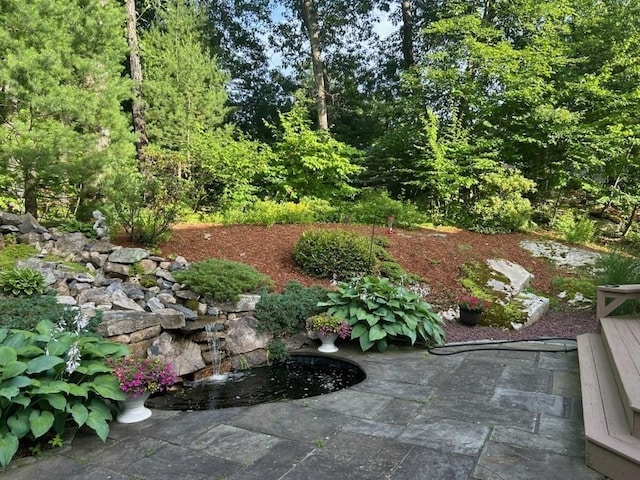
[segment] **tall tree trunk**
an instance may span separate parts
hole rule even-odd
[[[325,69],[321,54],[317,17],[313,0],[302,0],[301,5],[301,12],[311,47],[312,61],[314,79],[316,90],[315,94],[316,100],[318,129],[323,130],[328,130],[328,118],[326,96]]]
[[[24,208],[26,213],[29,213],[36,218],[38,217],[38,203],[37,199],[38,185],[38,181],[36,173],[34,169],[31,165],[24,166]]]
[[[132,111],[133,121],[133,127],[137,137],[136,142],[136,153],[138,162],[139,170],[144,172],[145,168],[145,158],[144,149],[149,144],[146,129],[146,125],[142,97],[142,71],[137,30],[137,17],[135,9],[135,0],[125,0],[127,12],[127,37],[130,53],[130,74],[133,82],[134,94]]]
[[[408,69],[413,66],[415,62],[413,52],[413,5],[411,0],[402,0],[402,5],[401,3],[403,26],[402,27],[402,50],[405,69]]]
[[[639,204],[635,204],[632,209],[631,213],[630,213],[621,233],[622,238],[626,237],[626,236],[631,228],[635,219],[636,214],[640,206]]]

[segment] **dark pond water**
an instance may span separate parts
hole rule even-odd
[[[352,386],[364,380],[367,374],[355,363],[335,358],[315,355],[294,355],[285,364],[254,368],[231,374],[224,380],[205,380],[185,386],[178,391],[151,398],[145,404],[151,408],[170,410],[202,410],[252,405],[289,399],[298,399],[321,395]]]

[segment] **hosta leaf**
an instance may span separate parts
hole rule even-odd
[[[30,431],[30,427],[29,416],[32,410],[28,409],[23,409],[7,419],[7,424],[13,434],[20,438],[24,437]]]
[[[69,394],[78,397],[88,398],[88,388],[87,388],[85,383],[79,385],[77,384],[71,384],[73,383],[69,384]]]
[[[26,371],[28,367],[26,363],[19,361],[14,361],[8,363],[0,369],[1,373],[0,377],[3,381],[3,384],[5,379],[9,379],[20,375]]]
[[[387,332],[379,325],[375,325],[370,329],[369,334],[369,340],[373,342],[380,340],[387,336]]]
[[[368,327],[363,323],[357,323],[353,328],[351,334],[351,339],[355,339],[360,337],[365,333],[368,331]]]
[[[374,343],[370,341],[368,331],[359,337],[359,341],[361,349],[365,351],[371,348],[374,344]]]
[[[39,383],[26,376],[16,376],[2,382],[1,386],[4,388],[7,387],[14,387],[23,388],[30,385]]]
[[[80,402],[75,402],[72,407],[68,408],[68,411],[72,416],[77,425],[80,426],[84,425],[87,420],[89,413],[88,409]]]
[[[44,394],[69,393],[69,385],[67,382],[56,380],[51,380],[49,381],[42,381],[41,385],[33,389],[32,392],[34,394]]]
[[[109,427],[104,417],[97,412],[93,410],[88,416],[86,421],[86,425],[93,429],[101,440],[106,441],[109,431]]]
[[[59,393],[52,394],[47,394],[44,398],[54,409],[59,410],[64,410],[67,404],[67,401],[65,396]]]
[[[33,358],[44,354],[45,353],[43,349],[34,345],[26,345],[16,350],[16,351],[20,357]]]
[[[56,337],[55,341],[49,342],[48,346],[49,356],[64,356],[69,349],[71,345],[75,340],[74,336],[68,333]]]
[[[53,425],[55,419],[53,414],[49,411],[45,411],[33,410],[29,416],[29,420],[30,428],[35,439],[43,435],[49,431]]]
[[[104,418],[108,420],[112,419],[111,412],[108,406],[103,400],[99,399],[94,399],[89,403],[89,408],[92,412],[94,411],[100,414]],[[123,397],[124,400],[124,394]]]
[[[18,450],[19,443],[18,439],[14,434],[10,433],[6,433],[4,434],[0,433],[0,464],[3,468],[7,466],[12,458]]]
[[[50,369],[60,364],[65,362],[63,359],[57,356],[49,355],[43,355],[33,359],[28,362],[28,366],[27,373],[33,374],[34,373],[39,373]]]
[[[3,367],[9,363],[17,361],[18,356],[15,350],[10,347],[4,346],[0,348],[0,367]]]
[[[20,393],[20,389],[18,387],[14,386],[4,386],[4,384],[2,384],[2,388],[0,388],[0,397],[3,397],[9,400],[11,400],[15,397]]]

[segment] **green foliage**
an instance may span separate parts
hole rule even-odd
[[[288,282],[281,294],[271,293],[262,294],[260,301],[256,305],[254,314],[259,323],[256,329],[260,332],[269,332],[276,337],[287,336],[304,330],[305,319],[322,311],[317,305],[320,301],[325,300],[328,291],[322,287],[318,286],[306,287],[297,282]]]
[[[96,238],[96,232],[93,227],[93,223],[82,222],[75,219],[68,219],[63,221],[56,224],[56,228],[61,231],[66,232],[74,233],[79,232],[83,234],[89,238]]]
[[[31,296],[36,294],[40,294],[45,290],[45,284],[44,277],[41,272],[29,267],[23,268],[14,267],[0,272],[0,290],[15,296]]]
[[[30,297],[0,297],[0,326],[5,328],[35,331],[35,326],[42,320],[70,325],[77,314],[77,310],[58,303],[54,295],[41,295]],[[97,326],[101,319],[101,313],[97,312],[98,314],[90,319],[88,324],[85,330],[91,334],[95,334]]]
[[[25,260],[36,255],[36,251],[34,247],[30,245],[24,244],[7,243],[7,245],[2,249],[0,249],[0,272],[14,267],[15,263],[20,260]],[[5,236],[5,240],[9,237],[14,238],[9,236]]]
[[[58,329],[54,323],[44,320],[36,326],[36,332],[0,329],[0,465],[5,468],[18,449],[21,439],[35,440],[52,431],[61,436],[69,421],[80,427],[85,425],[94,430],[103,441],[107,438],[109,427],[107,422],[112,418],[108,400],[124,400],[124,395],[106,363],[107,358],[122,356],[129,352],[124,345],[106,341],[97,337],[77,335],[82,325],[76,324],[73,331]]]
[[[328,313],[345,319],[353,328],[350,339],[358,339],[363,352],[374,346],[380,351],[386,350],[389,341],[402,337],[408,337],[413,345],[418,339],[428,345],[444,343],[444,323],[440,316],[432,310],[431,305],[423,301],[421,296],[403,287],[393,284],[389,279],[370,276],[366,276],[348,283],[339,282],[335,292],[329,292],[327,301],[320,302],[319,306],[327,308]]]
[[[133,155],[133,137],[129,131],[129,119],[121,105],[132,95],[129,80],[122,72],[127,50],[126,39],[122,32],[124,17],[123,7],[116,2],[103,2],[99,0],[56,1],[30,3],[29,8],[13,2],[3,3],[0,39],[0,55],[3,59],[0,119],[0,178],[9,178],[12,184],[2,192],[15,192],[16,197],[24,199],[27,210],[35,214],[42,209],[38,202],[46,201],[46,206],[78,208],[94,194],[103,174],[115,161]]]
[[[529,222],[532,212],[530,201],[523,196],[534,189],[534,182],[527,179],[518,172],[509,169],[497,168],[491,161],[487,172],[480,174],[475,193],[469,213],[468,226],[470,230],[486,233],[492,233],[516,231],[522,229]]]
[[[552,285],[554,293],[558,294],[562,292],[566,292],[565,300],[570,300],[574,298],[576,294],[580,293],[586,298],[591,300],[594,307],[595,305],[597,294],[597,287],[592,278],[568,277],[556,277],[552,279]]]
[[[167,181],[156,177],[146,178],[136,172],[124,172],[116,174],[109,190],[109,195],[113,203],[115,221],[125,230],[128,237],[137,244],[150,247],[154,247],[171,236],[170,226],[177,220],[179,211],[179,203],[181,196],[180,186],[182,182],[178,177]],[[153,157],[156,161],[162,161],[158,157]]]
[[[275,224],[309,224],[323,221],[331,216],[334,209],[330,205],[328,201],[307,198],[303,198],[298,202],[278,202],[271,200],[263,200],[254,202],[243,211],[230,211],[225,216],[225,223],[235,223],[254,224],[271,226]]]
[[[354,223],[388,226],[388,217],[393,216],[393,226],[408,228],[414,228],[428,221],[428,217],[419,212],[416,205],[408,201],[401,201],[390,198],[388,192],[381,190],[367,189],[360,193],[355,202],[346,202],[341,209],[343,217]]]
[[[567,241],[573,243],[585,243],[591,241],[595,234],[595,223],[587,218],[585,217],[579,217],[577,220],[574,213],[571,209],[557,216],[552,225],[556,231],[560,232]]]
[[[273,281],[267,276],[259,272],[249,265],[227,260],[209,259],[204,261],[192,263],[188,269],[173,272],[174,277],[178,282],[183,283],[191,290],[208,298],[217,301],[237,301],[240,294],[255,292],[263,288],[269,288],[273,287]]]
[[[275,338],[269,340],[266,346],[267,360],[268,364],[278,363],[282,363],[290,358],[290,353],[286,343],[283,339]]]
[[[275,191],[271,193],[282,195],[286,198],[300,198],[305,196],[328,200],[350,197],[356,190],[349,185],[350,177],[362,169],[355,164],[361,154],[358,150],[336,140],[326,131],[312,129],[305,107],[297,101],[292,110],[280,115],[281,131],[272,125],[276,141],[272,149],[274,158],[271,167],[271,176],[267,180],[268,184],[267,188]]]
[[[628,255],[621,253],[612,253],[601,256],[596,263],[594,281],[598,285],[613,285],[636,284],[640,284],[640,262],[637,257]],[[627,301],[611,314],[618,315],[636,313],[640,311],[640,302],[635,300],[631,301]]]
[[[376,266],[376,258],[373,252],[371,243],[365,236],[342,230],[310,230],[302,234],[295,247],[293,254],[293,258],[297,266],[301,268],[307,274],[320,278],[332,278],[338,280],[346,280],[356,276],[362,276],[373,272]]]

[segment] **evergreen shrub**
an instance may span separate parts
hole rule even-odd
[[[78,312],[76,308],[57,303],[55,296],[46,294],[32,297],[0,297],[0,326],[4,328],[34,331],[36,325],[42,320],[49,321],[53,323],[62,323],[68,325],[72,323]],[[90,334],[95,335],[97,326],[100,322],[102,313],[98,311],[96,315],[89,320],[85,330]]]
[[[304,330],[305,320],[321,312],[321,308],[317,306],[318,302],[325,300],[328,290],[320,286],[306,287],[297,282],[293,281],[287,284],[281,294],[273,293],[266,293],[262,295],[260,300],[256,305],[254,314],[259,323],[257,328],[259,332],[268,332],[277,337],[282,336],[288,336]]]
[[[173,272],[174,278],[179,282],[184,284],[192,291],[215,301],[237,301],[240,294],[257,292],[262,288],[273,288],[273,282],[271,278],[259,272],[251,266],[237,262],[218,259],[209,259],[204,261],[192,263],[188,269]]]
[[[362,235],[342,230],[310,230],[302,234],[295,247],[293,254],[293,258],[297,266],[301,268],[304,273],[319,278],[331,278],[337,280],[347,280],[357,276],[372,274],[376,268],[376,259],[371,241]]]

